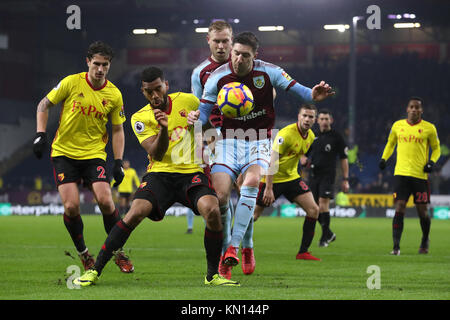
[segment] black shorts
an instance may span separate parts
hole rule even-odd
[[[276,199],[283,195],[292,203],[297,196],[311,191],[308,186],[301,178],[300,178],[286,182],[276,183],[273,184],[273,190],[275,199]],[[264,192],[266,185],[265,183],[260,183],[259,190],[257,198],[257,204],[261,206],[266,207],[263,201]]]
[[[145,199],[152,203],[153,208],[148,217],[154,221],[159,221],[164,218],[166,210],[172,206],[176,201],[187,207],[191,208],[196,215],[200,215],[197,207],[197,203],[200,198],[205,195],[212,195],[216,196],[215,192],[212,188],[210,181],[206,175],[200,172],[189,174],[158,172],[150,172],[143,177],[142,182],[140,186],[135,193],[134,199]]]
[[[315,200],[318,204],[319,198],[325,198],[334,199],[334,175],[312,175],[309,180],[309,185]]]
[[[399,200],[403,200],[407,202],[411,194],[413,195],[415,204],[430,204],[430,189],[429,185],[428,180],[425,180],[407,176],[394,176],[394,201]]]
[[[109,183],[107,176],[106,165],[106,161],[97,158],[85,160],[77,160],[62,156],[61,156],[51,158],[54,169],[54,176],[56,185],[58,186],[62,184],[74,182],[77,183],[83,183],[83,186],[90,187],[92,183],[100,181]]]

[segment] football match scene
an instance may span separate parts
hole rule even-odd
[[[0,221],[1,301],[110,301],[142,301],[171,319],[236,319],[242,317],[276,319],[285,310],[295,311],[313,301],[327,302],[408,301],[450,301],[450,128],[449,124],[450,44],[450,1],[266,0],[129,0],[19,1],[0,1]]]

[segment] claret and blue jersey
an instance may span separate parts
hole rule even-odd
[[[212,109],[216,101],[218,93],[225,84],[232,82],[240,82],[249,87],[253,94],[255,106],[252,112],[245,116],[233,119],[224,117],[221,129],[222,133],[226,139],[226,129],[243,129],[244,131],[249,129],[266,130],[268,138],[275,122],[275,118],[273,88],[281,89],[293,93],[304,101],[309,102],[312,100],[311,89],[301,85],[293,79],[281,68],[273,64],[259,60],[255,60],[252,71],[244,77],[240,77],[233,72],[231,62],[223,65],[215,70],[209,77],[205,85],[199,109],[200,111],[200,119],[204,125],[207,122]]]

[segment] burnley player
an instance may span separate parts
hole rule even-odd
[[[37,131],[33,147],[36,157],[40,159],[46,149],[47,141],[46,133],[49,108],[62,102],[62,108],[59,126],[52,144],[51,158],[54,169],[55,181],[65,210],[63,216],[65,226],[71,237],[85,269],[89,269],[94,263],[94,259],[86,247],[83,232],[83,223],[80,213],[80,204],[78,184],[82,181],[93,193],[102,213],[105,230],[107,234],[120,218],[112,198],[112,194],[108,179],[105,147],[108,141],[108,135],[106,125],[110,119],[112,126],[112,146],[114,158],[114,164],[113,175],[117,185],[121,183],[124,177],[122,165],[122,160],[124,149],[124,137],[123,124],[125,117],[121,92],[116,86],[106,79],[113,56],[113,51],[107,44],[97,41],[90,45],[87,54],[86,61],[89,71],[67,76],[45,97],[41,100],[37,108]],[[132,272],[134,267],[121,250],[116,255],[116,263],[123,272]]]
[[[259,44],[255,35],[250,32],[242,32],[234,38],[230,62],[216,69],[207,81],[199,109],[189,113],[188,122],[192,126],[199,118],[203,126],[207,124],[210,113],[216,101],[219,90],[226,84],[232,82],[242,82],[252,91],[254,98],[254,108],[250,114],[239,118],[223,118],[221,130],[223,139],[216,142],[215,149],[215,161],[212,167],[212,178],[213,186],[218,196],[221,210],[225,209],[228,204],[231,188],[239,173],[244,175],[243,182],[240,192],[240,197],[235,210],[235,220],[232,233],[231,243],[225,254],[225,263],[233,266],[239,263],[237,252],[255,208],[259,184],[262,176],[269,167],[270,159],[270,136],[275,120],[275,111],[273,107],[274,87],[292,93],[301,100],[308,101],[320,101],[334,94],[329,85],[323,82],[311,89],[301,85],[294,80],[283,70],[277,66],[260,60],[255,60]]]
[[[150,103],[132,115],[132,126],[136,136],[148,155],[149,161],[146,174],[143,178],[140,186],[136,192],[130,209],[123,219],[118,222],[112,230],[101,249],[94,267],[78,278],[74,280],[75,285],[88,286],[96,282],[104,267],[111,257],[114,250],[123,246],[132,232],[140,223],[143,219],[148,218],[154,221],[159,221],[164,218],[166,210],[176,202],[180,203],[193,210],[195,214],[203,216],[206,223],[204,235],[204,244],[207,262],[207,274],[204,281],[205,285],[218,286],[239,286],[239,283],[221,277],[218,273],[218,268],[221,252],[223,235],[218,200],[213,190],[210,186],[208,177],[204,174],[195,153],[194,142],[194,130],[187,125],[187,113],[199,107],[199,100],[192,94],[179,92],[168,94],[169,84],[164,78],[162,71],[155,67],[148,67],[142,73],[142,93]]]
[[[210,24],[207,37],[207,41],[211,55],[194,69],[191,77],[192,93],[201,99],[204,89],[205,84],[211,73],[222,65],[229,62],[232,44],[232,26],[227,22],[220,20],[216,20]],[[231,278],[231,267],[223,263],[224,255],[230,243],[231,237],[231,222],[233,215],[233,207],[231,199],[229,203],[221,212],[227,212],[222,217],[224,237],[221,260],[219,266],[219,274],[229,279]],[[243,263],[241,264],[244,274],[252,274],[255,269],[255,261],[253,249],[253,220],[252,218],[247,229],[242,242],[242,255]],[[209,119],[212,125],[219,131],[222,123],[222,115],[216,103],[213,108]],[[208,145],[213,149],[213,142]]]
[[[427,254],[429,249],[429,235],[431,222],[428,212],[428,205],[430,202],[430,190],[428,180],[428,175],[432,170],[434,165],[438,160],[440,156],[440,144],[435,126],[429,122],[422,119],[423,107],[423,100],[418,97],[411,97],[407,106],[407,118],[395,122],[391,129],[386,146],[379,164],[381,170],[385,169],[387,161],[393,153],[397,145],[397,159],[394,174],[394,192],[395,214],[392,225],[393,239],[393,246],[392,255],[400,255],[400,242],[403,229],[406,204],[411,194],[413,195],[416,208],[420,221],[422,232],[422,238],[419,250],[419,254]],[[430,146],[432,151],[430,157],[429,150]]]

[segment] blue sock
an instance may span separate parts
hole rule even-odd
[[[222,220],[223,228],[223,239],[222,254],[224,254],[230,243],[231,239],[231,221],[232,219],[231,210],[229,206],[230,204],[229,205],[221,207],[220,208]]]
[[[254,223],[253,214],[252,216],[248,226],[243,238],[242,243],[242,248],[253,248],[253,227]]]
[[[248,226],[251,219],[253,215],[256,204],[256,198],[259,190],[257,187],[253,187],[243,186],[241,189],[241,195],[235,210],[235,216],[232,235],[231,240],[231,245],[238,248],[240,245]]]
[[[194,215],[193,211],[190,208],[187,213],[187,221],[188,229],[193,229]]]

